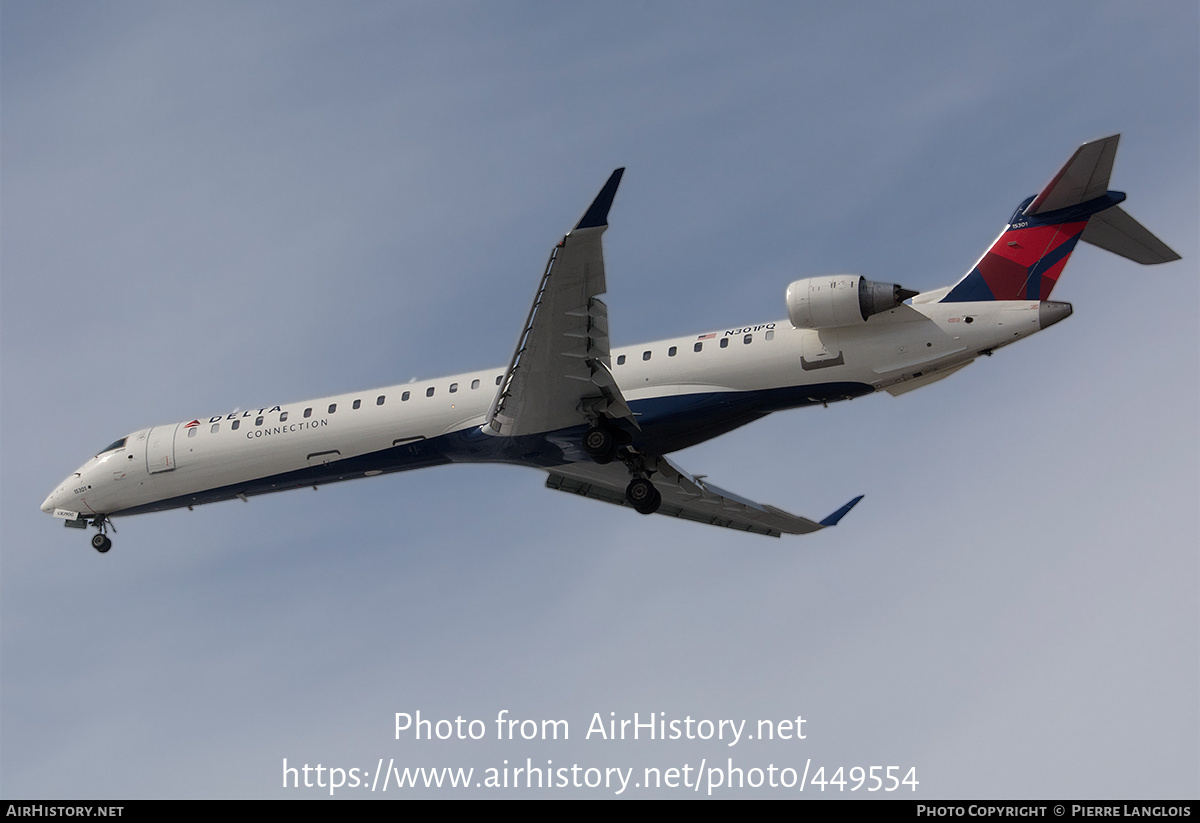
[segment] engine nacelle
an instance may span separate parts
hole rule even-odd
[[[869,281],[859,275],[838,274],[797,280],[789,285],[786,295],[789,320],[795,328],[815,329],[857,325],[865,322],[870,316],[895,308],[917,293],[896,285]]]

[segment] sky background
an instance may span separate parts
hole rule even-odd
[[[6,0],[0,10],[0,496],[0,794],[7,798],[322,797],[328,790],[282,790],[282,764],[373,769],[380,758],[406,766],[553,766],[763,767],[916,766],[919,798],[1193,798],[1200,794],[1200,573],[1198,567],[1200,12],[1194,2],[1007,4],[106,3]],[[1074,304],[1072,318],[922,391],[782,413],[677,455],[683,467],[750,498],[819,519],[858,493],[867,497],[834,531],[777,540],[637,513],[545,489],[543,473],[509,466],[453,466],[121,520],[107,556],[37,509],[44,496],[97,449],[137,428],[506,364],[551,247],[576,221],[613,168],[628,166],[604,239],[614,345],[781,319],[789,281],[843,271],[926,291],[955,281],[993,240],[1018,202],[1042,188],[1082,141],[1122,133],[1112,187],[1130,193],[1126,208],[1185,259],[1149,269],[1080,244],[1053,296]],[[744,720],[806,718],[803,741],[585,741],[592,715]],[[488,721],[486,741],[395,740],[395,712]],[[570,741],[496,741],[492,721],[501,709],[520,719],[567,719]],[[602,788],[529,791],[534,796],[612,796]]]

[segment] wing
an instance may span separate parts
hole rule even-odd
[[[707,483],[702,478],[692,476],[665,458],[659,456],[653,483],[663,497],[657,513],[717,526],[776,537],[782,534],[806,534],[834,525],[862,499],[861,495],[819,522],[796,516],[772,506],[756,503]],[[547,481],[547,487],[633,508],[625,498],[625,489],[629,479],[628,471],[620,463],[600,464],[582,462],[552,468]]]
[[[563,239],[552,252],[510,364],[488,414],[488,430],[503,436],[537,434],[578,425],[601,415],[636,423],[611,374],[607,308],[596,296],[606,291],[601,236],[607,227],[607,216],[625,169],[615,170],[578,224]]]

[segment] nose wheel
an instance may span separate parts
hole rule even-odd
[[[111,527],[115,534],[116,529],[110,524],[105,516],[97,516],[93,521],[91,525],[98,529],[98,533],[91,538],[91,547],[100,553],[106,553],[112,548],[112,542],[105,532]]]

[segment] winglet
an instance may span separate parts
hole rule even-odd
[[[820,522],[820,526],[827,527],[836,526],[841,519],[858,503],[863,499],[864,495],[859,495]]]
[[[612,174],[574,230],[607,226],[607,217],[625,169],[622,167],[615,170]]]

